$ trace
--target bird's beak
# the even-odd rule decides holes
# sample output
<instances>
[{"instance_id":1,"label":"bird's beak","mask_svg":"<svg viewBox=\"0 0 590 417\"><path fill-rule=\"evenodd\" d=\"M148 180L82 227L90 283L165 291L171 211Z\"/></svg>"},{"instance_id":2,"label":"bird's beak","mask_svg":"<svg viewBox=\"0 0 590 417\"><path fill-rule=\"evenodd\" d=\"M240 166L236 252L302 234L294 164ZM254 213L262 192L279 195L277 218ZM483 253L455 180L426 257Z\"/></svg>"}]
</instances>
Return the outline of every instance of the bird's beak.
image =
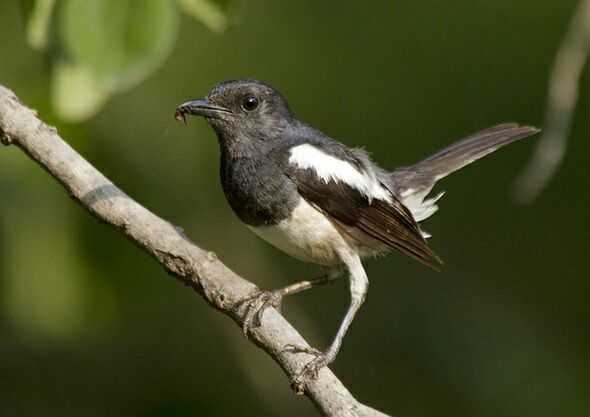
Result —
<instances>
[{"instance_id":1,"label":"bird's beak","mask_svg":"<svg viewBox=\"0 0 590 417\"><path fill-rule=\"evenodd\" d=\"M221 118L223 113L233 113L229 109L212 103L206 99L198 99L183 103L176 108L175 115L175 119L184 121L186 124L186 114L201 116L207 118Z\"/></svg>"}]
</instances>

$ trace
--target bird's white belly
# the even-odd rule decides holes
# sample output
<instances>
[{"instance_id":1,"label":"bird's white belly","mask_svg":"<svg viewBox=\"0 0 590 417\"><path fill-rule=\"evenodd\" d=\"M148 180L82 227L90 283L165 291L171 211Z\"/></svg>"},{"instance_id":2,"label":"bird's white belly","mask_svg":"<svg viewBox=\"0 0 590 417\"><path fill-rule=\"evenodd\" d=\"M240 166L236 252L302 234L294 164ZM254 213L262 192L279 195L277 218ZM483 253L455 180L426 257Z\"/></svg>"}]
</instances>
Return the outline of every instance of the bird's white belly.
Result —
<instances>
[{"instance_id":1,"label":"bird's white belly","mask_svg":"<svg viewBox=\"0 0 590 417\"><path fill-rule=\"evenodd\" d=\"M301 198L299 203L288 218L273 226L247 226L257 235L277 248L302 261L328 266L332 266L341 263L339 254L351 249L344 237L332 223L319 211Z\"/></svg>"}]
</instances>

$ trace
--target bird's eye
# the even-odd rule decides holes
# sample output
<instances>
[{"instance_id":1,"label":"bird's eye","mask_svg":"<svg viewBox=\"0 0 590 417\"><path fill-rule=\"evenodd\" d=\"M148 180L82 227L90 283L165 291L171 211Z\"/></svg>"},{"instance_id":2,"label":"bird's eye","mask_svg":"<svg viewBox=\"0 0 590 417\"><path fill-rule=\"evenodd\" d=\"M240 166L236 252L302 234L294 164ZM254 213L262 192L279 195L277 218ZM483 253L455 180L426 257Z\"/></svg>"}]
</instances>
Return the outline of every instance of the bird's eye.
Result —
<instances>
[{"instance_id":1,"label":"bird's eye","mask_svg":"<svg viewBox=\"0 0 590 417\"><path fill-rule=\"evenodd\" d=\"M259 105L259 101L257 97L253 96L246 96L242 104L243 108L247 111L251 111L255 110L258 106Z\"/></svg>"}]
</instances>

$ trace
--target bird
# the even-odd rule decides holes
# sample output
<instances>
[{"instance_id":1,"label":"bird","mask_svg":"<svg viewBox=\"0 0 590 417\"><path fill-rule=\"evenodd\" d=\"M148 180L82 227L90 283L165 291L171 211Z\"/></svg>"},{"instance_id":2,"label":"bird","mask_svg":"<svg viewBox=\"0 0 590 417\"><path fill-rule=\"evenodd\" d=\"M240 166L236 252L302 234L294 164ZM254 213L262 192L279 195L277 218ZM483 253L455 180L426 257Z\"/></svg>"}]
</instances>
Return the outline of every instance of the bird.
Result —
<instances>
[{"instance_id":1,"label":"bird","mask_svg":"<svg viewBox=\"0 0 590 417\"><path fill-rule=\"evenodd\" d=\"M362 263L364 259L396 250L437 271L442 268L442 261L428 245L429 235L420 225L438 210L438 201L444 194L429 195L439 180L475 161L511 143L538 133L541 129L515 123L499 124L473 134L414 164L389 170L380 167L364 149L350 147L332 138L297 118L282 94L268 84L256 80L246 79L224 81L213 87L205 98L190 100L179 105L175 112L175 118L186 123L186 115L203 116L216 133L220 149L220 176L222 188L229 205L240 220L258 236L296 259L321 266L325 272L320 278L300 282L276 290L260 290L240 303L247 306L242 328L246 335L260 324L264 310L270 306L280 309L283 297L329 282L343 275L349 277L350 303L333 340L325 351L301 346L286 346L285 351L313 355L293 379L292 384L300 394L308 381L317 378L319 370L333 362L341 348L343 340L356 314L366 298L369 281Z\"/></svg>"}]
</instances>

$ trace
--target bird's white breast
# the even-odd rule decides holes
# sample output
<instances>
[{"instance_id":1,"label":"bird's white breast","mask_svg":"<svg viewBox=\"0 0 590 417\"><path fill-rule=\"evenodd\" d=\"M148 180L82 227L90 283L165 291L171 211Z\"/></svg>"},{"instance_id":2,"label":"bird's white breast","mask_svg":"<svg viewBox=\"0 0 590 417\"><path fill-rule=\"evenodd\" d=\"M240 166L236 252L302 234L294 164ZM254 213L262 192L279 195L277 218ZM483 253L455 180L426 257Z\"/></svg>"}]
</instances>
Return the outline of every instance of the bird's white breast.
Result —
<instances>
[{"instance_id":1,"label":"bird's white breast","mask_svg":"<svg viewBox=\"0 0 590 417\"><path fill-rule=\"evenodd\" d=\"M350 246L343 236L333 224L318 210L302 198L288 218L273 226L247 226L257 235L277 248L298 259L307 262L330 266L340 263L339 253L350 250Z\"/></svg>"}]
</instances>

